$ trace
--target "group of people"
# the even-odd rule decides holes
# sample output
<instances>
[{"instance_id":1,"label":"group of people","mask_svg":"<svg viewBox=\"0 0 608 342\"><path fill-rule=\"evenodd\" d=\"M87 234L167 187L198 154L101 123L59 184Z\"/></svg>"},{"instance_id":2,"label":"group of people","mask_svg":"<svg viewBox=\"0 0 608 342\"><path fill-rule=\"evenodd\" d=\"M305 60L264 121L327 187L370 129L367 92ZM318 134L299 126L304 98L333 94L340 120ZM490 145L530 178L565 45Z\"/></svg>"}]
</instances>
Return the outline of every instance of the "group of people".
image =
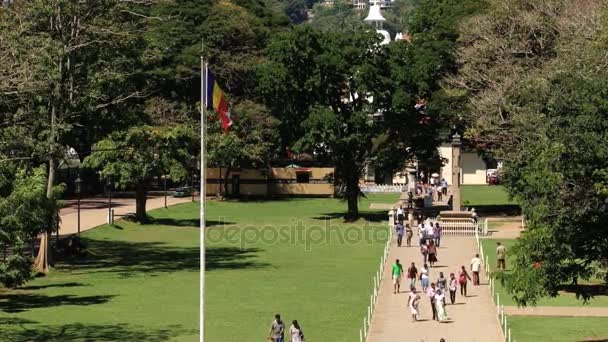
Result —
<instances>
[{"instance_id":1,"label":"group of people","mask_svg":"<svg viewBox=\"0 0 608 342\"><path fill-rule=\"evenodd\" d=\"M428 265L425 262L419 270L413 261L405 272L398 258L392 266L393 290L394 294L400 293L402 279L405 275L408 280L408 287L410 291L407 304L411 312L413 322L418 321L419 309L419 304L423 297L427 296L429 300L431 308L433 320L444 322L448 321L446 307L446 298L449 293L449 303L455 305L457 289L460 288L460 296L467 297L467 283L472 280L474 285L480 285L479 280L479 274L481 267L481 260L478 254L471 260L470 269L473 274L473 280L464 265L460 269L457 273L450 273L448 278L445 277L443 272L440 272L435 282L431 282L431 277ZM420 280L421 291L419 293L416 287L417 280Z\"/></svg>"},{"instance_id":2,"label":"group of people","mask_svg":"<svg viewBox=\"0 0 608 342\"><path fill-rule=\"evenodd\" d=\"M438 222L434 223L429 221L427 222L420 220L418 226L418 234L420 246L427 246L427 248L434 249L429 246L441 247L440 246L442 231L441 227ZM409 223L405 223L405 210L401 204L397 209L392 209L395 230L397 237L397 243L398 247L402 246L404 235L406 238L406 245L411 248L411 242L413 235L413 229ZM426 256L423 263L427 261ZM435 254L437 252L430 252Z\"/></svg>"},{"instance_id":3,"label":"group of people","mask_svg":"<svg viewBox=\"0 0 608 342\"><path fill-rule=\"evenodd\" d=\"M448 190L448 182L443 177L440 181L437 177L430 177L428 184L425 184L422 180L417 183L416 188L416 194L421 195L426 195L431 196L434 200L438 201L442 201L444 196L447 196Z\"/></svg>"},{"instance_id":4,"label":"group of people","mask_svg":"<svg viewBox=\"0 0 608 342\"><path fill-rule=\"evenodd\" d=\"M285 342L284 336L285 334L285 325L281 318L280 314L276 314L269 331L268 338L268 342ZM304 334L297 320L293 320L288 332L290 338L289 342L300 342L304 341Z\"/></svg>"}]
</instances>

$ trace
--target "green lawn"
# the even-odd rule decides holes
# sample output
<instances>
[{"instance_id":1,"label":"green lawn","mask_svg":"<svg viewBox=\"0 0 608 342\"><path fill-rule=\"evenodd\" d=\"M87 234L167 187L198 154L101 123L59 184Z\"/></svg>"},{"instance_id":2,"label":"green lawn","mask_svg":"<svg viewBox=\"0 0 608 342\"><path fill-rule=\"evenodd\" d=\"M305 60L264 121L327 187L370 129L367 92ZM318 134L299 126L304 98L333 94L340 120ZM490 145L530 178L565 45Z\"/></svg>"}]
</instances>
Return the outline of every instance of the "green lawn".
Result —
<instances>
[{"instance_id":1,"label":"green lawn","mask_svg":"<svg viewBox=\"0 0 608 342\"><path fill-rule=\"evenodd\" d=\"M370 203L378 203L395 204L399 199L401 193L367 193L365 198L362 199L360 203L360 208L368 208Z\"/></svg>"},{"instance_id":2,"label":"green lawn","mask_svg":"<svg viewBox=\"0 0 608 342\"><path fill-rule=\"evenodd\" d=\"M510 201L507 193L503 186L497 185L498 186L480 185L463 185L461 189L461 201L462 205L475 207L475 206L498 205L512 205L517 203Z\"/></svg>"},{"instance_id":3,"label":"green lawn","mask_svg":"<svg viewBox=\"0 0 608 342\"><path fill-rule=\"evenodd\" d=\"M346 225L341 218L346 204L334 199L291 199L272 201L232 202L209 202L207 213L207 249L206 338L211 341L238 341L263 340L274 314L280 311L285 321L299 320L309 340L316 341L352 341L358 338L358 330L367 306L372 285L371 279L379 263L386 235L385 213L364 210L370 203L392 200L387 194L373 194L359 204L365 219ZM151 212L153 222L147 225L119 222L116 227L104 226L82 234L92 255L76 260L64 260L47 277L34 280L21 289L13 291L0 290L0 341L198 341L198 257L198 204L186 204Z\"/></svg>"},{"instance_id":4,"label":"green lawn","mask_svg":"<svg viewBox=\"0 0 608 342\"><path fill-rule=\"evenodd\" d=\"M540 341L563 342L583 341L587 340L592 341L603 341L608 340L608 317L559 317L537 316L509 316L508 319L512 334L512 340L519 342L536 342Z\"/></svg>"},{"instance_id":5,"label":"green lawn","mask_svg":"<svg viewBox=\"0 0 608 342\"><path fill-rule=\"evenodd\" d=\"M539 306L578 306L607 307L608 305L608 295L603 295L597 296L592 299L586 304L576 298L575 294L568 292L560 292L560 295L554 298L548 298L540 300L537 304ZM507 240L483 239L482 243L485 255L487 255L489 259L489 265L492 272L496 266L496 256L495 252L496 248L496 242L499 241L506 246L508 251L515 242L515 240ZM500 283L501 282L496 282L496 290L500 295L500 300L503 305L516 305L512 298L506 291ZM507 254L507 272L510 264L510 259L514 259L514 256Z\"/></svg>"}]
</instances>

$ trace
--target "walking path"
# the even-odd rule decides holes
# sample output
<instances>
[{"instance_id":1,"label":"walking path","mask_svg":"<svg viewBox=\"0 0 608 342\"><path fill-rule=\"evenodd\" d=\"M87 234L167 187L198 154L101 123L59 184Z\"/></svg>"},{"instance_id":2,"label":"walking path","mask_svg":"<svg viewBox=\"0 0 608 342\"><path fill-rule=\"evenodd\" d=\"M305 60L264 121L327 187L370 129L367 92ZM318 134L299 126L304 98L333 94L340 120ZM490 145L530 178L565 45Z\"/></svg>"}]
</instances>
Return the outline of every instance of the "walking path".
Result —
<instances>
[{"instance_id":1,"label":"walking path","mask_svg":"<svg viewBox=\"0 0 608 342\"><path fill-rule=\"evenodd\" d=\"M94 228L107 223L108 209L107 201L102 198L87 198L81 200L80 220L81 232ZM63 235L75 234L78 230L77 213L77 205L75 200L71 200L66 202L66 207L62 208L60 212L61 221L59 232L60 236ZM129 214L135 213L135 198L118 198L112 200L112 207L114 210L114 216L116 220ZM148 198L146 207L148 211L164 207L164 196L150 197ZM191 197L178 198L167 196L167 206L184 203L191 202Z\"/></svg>"},{"instance_id":2,"label":"walking path","mask_svg":"<svg viewBox=\"0 0 608 342\"><path fill-rule=\"evenodd\" d=\"M506 315L521 316L565 316L588 317L608 317L608 307L582 307L578 306L574 307L552 306L548 306L528 307L522 308L514 306L505 306L504 309Z\"/></svg>"},{"instance_id":3,"label":"walking path","mask_svg":"<svg viewBox=\"0 0 608 342\"><path fill-rule=\"evenodd\" d=\"M421 294L422 299L419 306L420 312L419 318L423 321L412 322L410 311L407 305L409 291L393 294L391 274L391 266L387 265L368 334L368 342L418 341L435 342L443 338L451 342L463 341L470 342L483 342L504 340L496 314L496 310L491 298L488 286L482 282L482 286L474 286L469 281L468 298L462 298L458 292L455 305L446 305L447 316L451 319L451 323L441 323L431 320L432 314L428 297ZM436 267L430 269L430 279L433 283L438 278L439 272L443 272L447 279L452 271L456 274L462 264L469 270L470 260L477 250L475 238L471 237L444 237L438 252L439 261ZM413 261L420 270L421 256L419 250L418 241L411 247L397 247L394 240L386 263L392 264L398 258L404 266L404 271ZM407 279L402 279L402 291L406 291ZM417 289L420 290L419 281L417 281ZM483 273L479 278L485 279Z\"/></svg>"}]
</instances>

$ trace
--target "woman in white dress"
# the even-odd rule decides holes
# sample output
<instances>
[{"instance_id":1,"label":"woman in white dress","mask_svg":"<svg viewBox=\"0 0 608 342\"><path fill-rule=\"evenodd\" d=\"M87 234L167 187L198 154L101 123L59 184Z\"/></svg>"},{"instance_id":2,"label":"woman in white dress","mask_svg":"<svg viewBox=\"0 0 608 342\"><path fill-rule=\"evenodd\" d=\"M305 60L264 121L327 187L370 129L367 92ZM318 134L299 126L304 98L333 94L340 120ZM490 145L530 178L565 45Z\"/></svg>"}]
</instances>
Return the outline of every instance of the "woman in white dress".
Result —
<instances>
[{"instance_id":1,"label":"woman in white dress","mask_svg":"<svg viewBox=\"0 0 608 342\"><path fill-rule=\"evenodd\" d=\"M411 291L409 295L408 304L409 307L411 311L412 317L412 321L415 322L417 321L418 309L418 305L420 300L420 296L416 293L416 291L415 287L411 287Z\"/></svg>"},{"instance_id":2,"label":"woman in white dress","mask_svg":"<svg viewBox=\"0 0 608 342\"><path fill-rule=\"evenodd\" d=\"M304 336L303 332L298 323L297 320L293 320L291 325L290 328L290 334L291 342L303 342L304 340Z\"/></svg>"},{"instance_id":3,"label":"woman in white dress","mask_svg":"<svg viewBox=\"0 0 608 342\"><path fill-rule=\"evenodd\" d=\"M447 313L445 309L444 298L445 298L444 291L437 289L435 296L435 304L438 318L439 322L443 322L447 321Z\"/></svg>"}]
</instances>

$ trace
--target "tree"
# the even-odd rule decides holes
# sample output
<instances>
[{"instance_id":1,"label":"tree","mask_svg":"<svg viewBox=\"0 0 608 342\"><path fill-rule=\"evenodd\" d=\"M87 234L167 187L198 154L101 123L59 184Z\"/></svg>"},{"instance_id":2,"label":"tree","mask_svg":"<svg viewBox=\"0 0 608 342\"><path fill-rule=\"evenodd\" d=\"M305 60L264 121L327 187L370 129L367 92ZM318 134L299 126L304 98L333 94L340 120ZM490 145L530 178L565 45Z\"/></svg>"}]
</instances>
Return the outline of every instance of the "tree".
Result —
<instances>
[{"instance_id":1,"label":"tree","mask_svg":"<svg viewBox=\"0 0 608 342\"><path fill-rule=\"evenodd\" d=\"M320 160L335 166L335 181L340 193L348 203L348 219L354 219L358 216L359 180L372 145L372 138L378 133L379 125L370 117L377 109L364 94L373 94L379 90L371 87L376 74L377 60L381 50L378 46L379 37L368 31L326 32L303 25L274 41L269 48L270 62L260 67L260 92L265 95L266 102L282 123L282 146L293 147L295 151L312 153Z\"/></svg>"},{"instance_id":2,"label":"tree","mask_svg":"<svg viewBox=\"0 0 608 342\"><path fill-rule=\"evenodd\" d=\"M608 9L603 1L584 2L555 0L549 1L526 0L522 1L491 1L488 12L472 18L470 24L462 26L459 73L449 83L460 96L465 95L468 127L467 135L481 148L504 161L504 176L506 188L521 206L526 219L526 228L512 250L515 260L511 269L498 275L516 302L521 305L536 304L540 298L557 296L564 286L570 285L579 298L588 299L594 294L590 287L578 286L580 281L598 277L606 284L608 279L604 270L608 260L608 236L605 226L608 213L607 185L608 151L605 144L599 143L608 140L608 112L605 51L608 46L608 30L605 19Z\"/></svg>"},{"instance_id":3,"label":"tree","mask_svg":"<svg viewBox=\"0 0 608 342\"><path fill-rule=\"evenodd\" d=\"M276 129L279 123L277 119L271 116L265 106L248 101L235 105L232 111L237 119L228 132L223 133L214 113L209 113L208 117L207 154L207 162L209 166L216 166L224 169L224 194L228 195L227 190L229 173L236 168L247 167L260 167L267 166L271 158L271 151L278 146L278 136Z\"/></svg>"},{"instance_id":4,"label":"tree","mask_svg":"<svg viewBox=\"0 0 608 342\"><path fill-rule=\"evenodd\" d=\"M13 157L30 158L34 164L48 163L48 194L50 198L55 182L55 174L58 161L63 157L66 145L75 147L77 151L88 151L92 143L117 127L127 126L138 120L139 111L132 109L133 102L149 95L146 83L140 78L146 56L142 56L144 42L142 38L142 31L149 18L138 13L139 9L154 1L141 2L112 0L95 1L33 0L29 1L16 1L0 8L0 95L0 108L3 118L2 137L10 139L21 137L11 144L7 154ZM42 234L38 262L41 271L47 271L46 259L48 235Z\"/></svg>"},{"instance_id":5,"label":"tree","mask_svg":"<svg viewBox=\"0 0 608 342\"><path fill-rule=\"evenodd\" d=\"M154 178L163 175L170 175L173 180L180 181L187 177L199 152L199 146L196 133L190 126L164 126L160 127L144 126L137 126L124 131L115 132L95 144L93 153L85 159L84 164L89 167L99 170L102 177L111 177L120 188L134 188L136 193L136 219L141 222L145 222L147 218L146 211L147 192Z\"/></svg>"},{"instance_id":6,"label":"tree","mask_svg":"<svg viewBox=\"0 0 608 342\"><path fill-rule=\"evenodd\" d=\"M25 243L35 238L40 234L53 231L57 225L59 205L57 199L61 191L61 187L54 187L52 196L47 197L46 172L43 166L32 170L20 169L12 176L11 188L6 190L7 196L0 195L0 241L6 254L7 248L12 249L12 254L6 260L0 261L0 282L6 287L16 287L31 279L33 260L22 252Z\"/></svg>"}]
</instances>

